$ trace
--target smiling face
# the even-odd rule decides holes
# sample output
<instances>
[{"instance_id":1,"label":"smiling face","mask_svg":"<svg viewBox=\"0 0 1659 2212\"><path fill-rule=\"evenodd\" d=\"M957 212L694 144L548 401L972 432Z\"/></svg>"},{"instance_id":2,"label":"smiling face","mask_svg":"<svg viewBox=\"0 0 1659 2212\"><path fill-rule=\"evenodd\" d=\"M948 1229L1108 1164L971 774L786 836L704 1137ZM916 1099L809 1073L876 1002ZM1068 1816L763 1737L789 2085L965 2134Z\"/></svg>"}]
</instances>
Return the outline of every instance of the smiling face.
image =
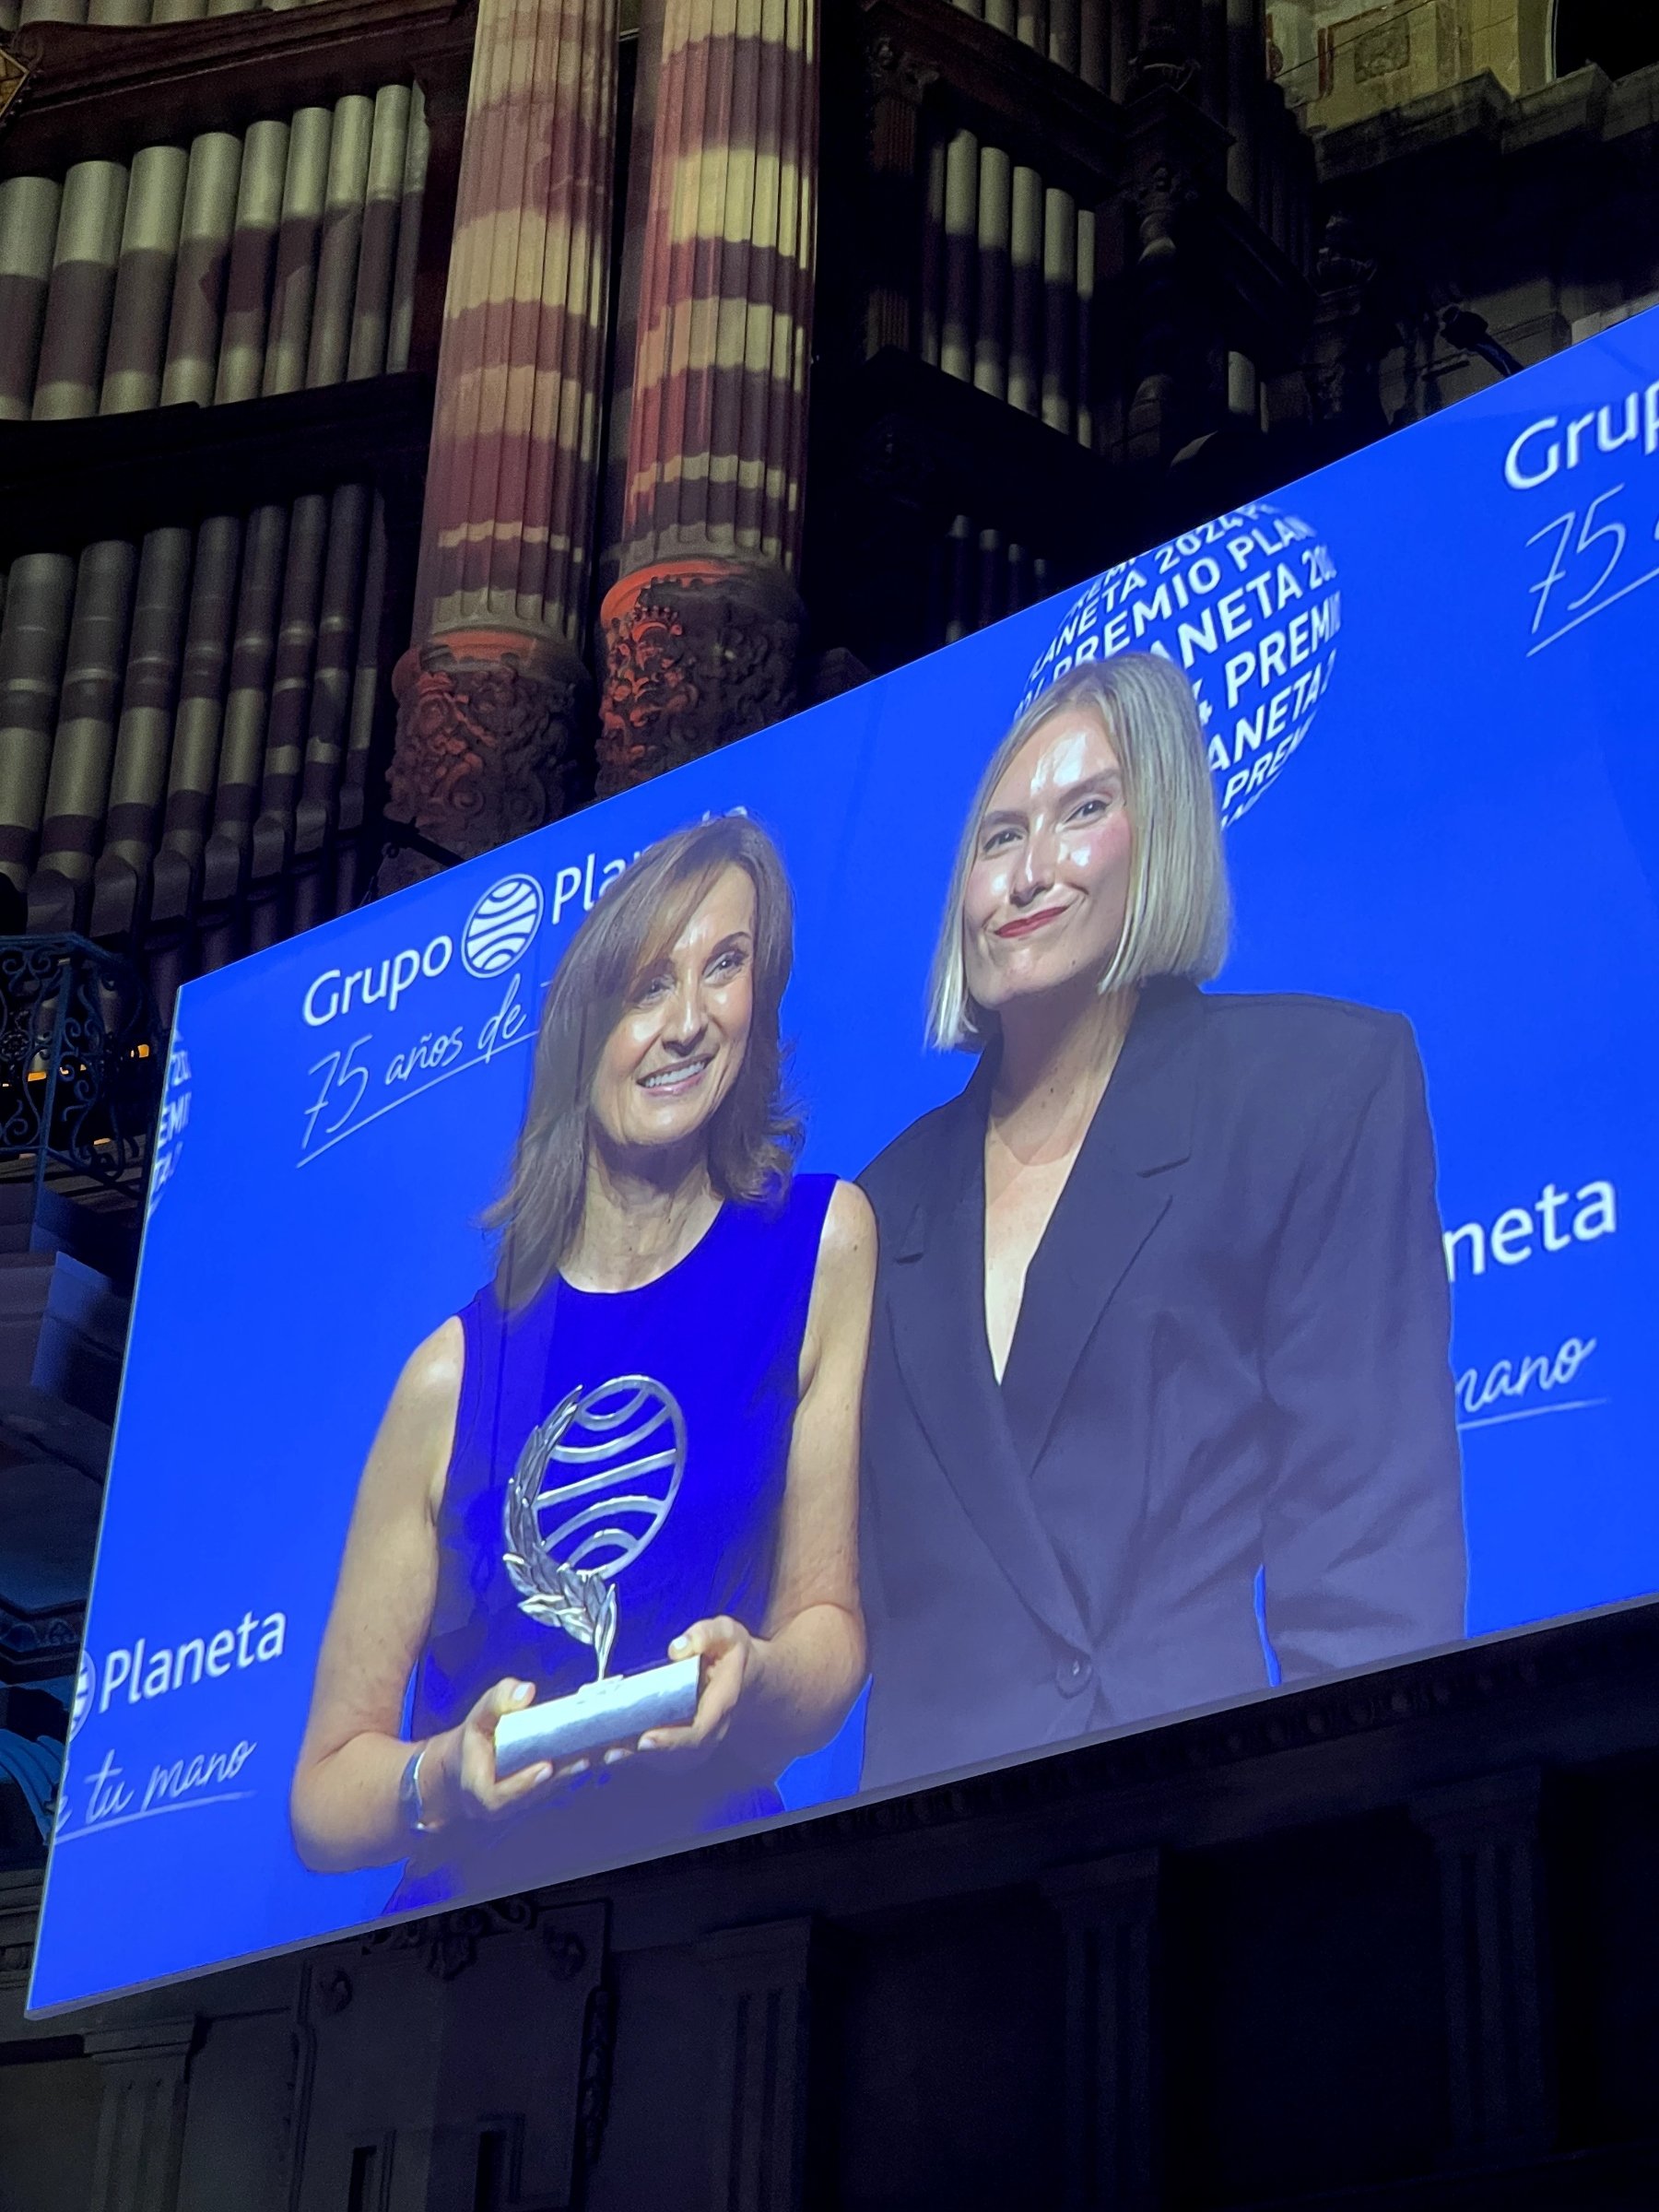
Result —
<instances>
[{"instance_id":1,"label":"smiling face","mask_svg":"<svg viewBox=\"0 0 1659 2212\"><path fill-rule=\"evenodd\" d=\"M673 1146L705 1131L742 1069L753 1016L757 892L747 871L734 865L724 868L690 914L675 941L640 971L597 1064L590 1098L594 1120L613 1147L622 1150Z\"/></svg>"},{"instance_id":2,"label":"smiling face","mask_svg":"<svg viewBox=\"0 0 1659 2212\"><path fill-rule=\"evenodd\" d=\"M1060 709L1035 728L994 789L980 824L964 888L962 916L966 986L972 1000L991 1013L1024 995L1052 991L1084 977L1095 983L1103 976L1124 936L1132 878L1133 839L1121 762L1102 721L1094 708Z\"/></svg>"}]
</instances>

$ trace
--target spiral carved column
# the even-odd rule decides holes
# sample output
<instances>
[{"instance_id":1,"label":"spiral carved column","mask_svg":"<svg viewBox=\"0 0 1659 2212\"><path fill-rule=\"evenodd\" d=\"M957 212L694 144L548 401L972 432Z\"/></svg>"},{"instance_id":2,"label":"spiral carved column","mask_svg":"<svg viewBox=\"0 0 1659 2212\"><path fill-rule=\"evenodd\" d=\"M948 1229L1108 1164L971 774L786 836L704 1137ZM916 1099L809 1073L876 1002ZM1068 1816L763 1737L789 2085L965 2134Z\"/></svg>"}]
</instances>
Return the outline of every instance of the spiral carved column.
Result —
<instances>
[{"instance_id":1,"label":"spiral carved column","mask_svg":"<svg viewBox=\"0 0 1659 2212\"><path fill-rule=\"evenodd\" d=\"M394 675L400 719L390 782L390 814L437 845L467 857L558 816L569 803L587 679L577 650L585 618L599 450L615 117L616 0L481 0L443 322L416 604L416 643ZM387 855L379 881L391 888L429 872L432 863L407 851Z\"/></svg>"},{"instance_id":2,"label":"spiral carved column","mask_svg":"<svg viewBox=\"0 0 1659 2212\"><path fill-rule=\"evenodd\" d=\"M818 112L817 0L667 0L654 135L629 428L621 576L602 606L606 660L597 789L608 794L760 727L790 711L803 612L793 582L800 543L814 258Z\"/></svg>"}]
</instances>

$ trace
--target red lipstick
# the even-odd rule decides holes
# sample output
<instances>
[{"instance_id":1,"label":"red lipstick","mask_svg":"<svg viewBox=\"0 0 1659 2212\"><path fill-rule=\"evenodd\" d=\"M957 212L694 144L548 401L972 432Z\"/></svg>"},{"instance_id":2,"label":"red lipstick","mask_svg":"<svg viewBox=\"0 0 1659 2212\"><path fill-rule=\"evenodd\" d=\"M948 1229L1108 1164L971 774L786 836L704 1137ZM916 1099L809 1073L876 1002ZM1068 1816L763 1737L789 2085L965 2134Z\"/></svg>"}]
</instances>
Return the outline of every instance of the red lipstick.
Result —
<instances>
[{"instance_id":1,"label":"red lipstick","mask_svg":"<svg viewBox=\"0 0 1659 2212\"><path fill-rule=\"evenodd\" d=\"M1061 917L1067 911L1064 908L1050 908L1016 918L998 927L994 933L999 938L1006 939L1025 937Z\"/></svg>"}]
</instances>

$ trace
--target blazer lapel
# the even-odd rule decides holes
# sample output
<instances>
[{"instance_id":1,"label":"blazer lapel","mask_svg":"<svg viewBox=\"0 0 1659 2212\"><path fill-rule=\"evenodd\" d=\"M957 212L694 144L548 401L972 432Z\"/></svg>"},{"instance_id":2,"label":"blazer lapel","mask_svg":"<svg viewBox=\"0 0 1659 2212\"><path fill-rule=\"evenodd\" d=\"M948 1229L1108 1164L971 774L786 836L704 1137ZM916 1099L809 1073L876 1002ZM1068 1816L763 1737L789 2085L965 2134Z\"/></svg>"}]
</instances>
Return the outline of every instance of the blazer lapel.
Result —
<instances>
[{"instance_id":1,"label":"blazer lapel","mask_svg":"<svg viewBox=\"0 0 1659 2212\"><path fill-rule=\"evenodd\" d=\"M1030 1485L1015 1452L985 1335L983 1300L983 1138L987 1082L982 1074L963 1092L888 1270L888 1304L898 1363L924 1429L983 1543L1030 1609L1056 1633L1083 1645L1087 1641L1079 1610L1031 1500Z\"/></svg>"},{"instance_id":2,"label":"blazer lapel","mask_svg":"<svg viewBox=\"0 0 1659 2212\"><path fill-rule=\"evenodd\" d=\"M1190 1050L1191 1014L1197 994L1191 984L1147 985L1109 1084L1031 1264L1001 1392L1014 1450L1028 1477L1044 1448L1067 1385L1124 1277L1169 1210L1172 1191L1158 1171L1183 1160L1190 1152L1194 1080Z\"/></svg>"}]
</instances>

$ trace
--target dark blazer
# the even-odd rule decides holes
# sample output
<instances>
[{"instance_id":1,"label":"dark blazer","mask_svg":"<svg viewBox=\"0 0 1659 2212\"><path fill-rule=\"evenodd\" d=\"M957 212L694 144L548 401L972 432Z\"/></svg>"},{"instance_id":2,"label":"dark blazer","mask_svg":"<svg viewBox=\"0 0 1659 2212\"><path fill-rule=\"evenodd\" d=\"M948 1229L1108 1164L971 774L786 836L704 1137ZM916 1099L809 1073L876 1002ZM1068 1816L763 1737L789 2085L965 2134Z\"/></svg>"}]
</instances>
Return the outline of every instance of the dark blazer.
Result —
<instances>
[{"instance_id":1,"label":"dark blazer","mask_svg":"<svg viewBox=\"0 0 1659 2212\"><path fill-rule=\"evenodd\" d=\"M1444 1643L1463 1634L1465 1568L1446 1285L1423 1076L1405 1018L1313 997L1224 995L1164 982L1144 990L1114 1074L1031 1265L1002 1386L991 1367L983 1318L983 1144L991 1068L889 1145L861 1178L879 1221L881 1253L865 1412L863 1576L873 1674L865 1772L866 1785L920 1778L1253 1691L1271 1679L1255 1603L1261 1575L1266 1635L1287 1682Z\"/></svg>"}]
</instances>

